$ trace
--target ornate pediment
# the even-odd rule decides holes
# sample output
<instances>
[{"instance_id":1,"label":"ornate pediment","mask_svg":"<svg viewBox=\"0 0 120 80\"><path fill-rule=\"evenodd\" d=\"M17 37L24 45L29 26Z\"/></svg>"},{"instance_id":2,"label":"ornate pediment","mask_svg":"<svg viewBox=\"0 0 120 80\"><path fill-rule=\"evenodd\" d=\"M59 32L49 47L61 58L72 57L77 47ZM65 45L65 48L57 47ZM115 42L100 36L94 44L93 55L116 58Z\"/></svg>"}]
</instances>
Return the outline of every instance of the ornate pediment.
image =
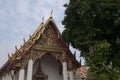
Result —
<instances>
[{"instance_id":1,"label":"ornate pediment","mask_svg":"<svg viewBox=\"0 0 120 80\"><path fill-rule=\"evenodd\" d=\"M61 48L62 47L59 41L58 42L58 37L55 33L53 28L52 25L47 25L49 26L46 26L40 38L36 41L36 45L45 46L52 47Z\"/></svg>"}]
</instances>

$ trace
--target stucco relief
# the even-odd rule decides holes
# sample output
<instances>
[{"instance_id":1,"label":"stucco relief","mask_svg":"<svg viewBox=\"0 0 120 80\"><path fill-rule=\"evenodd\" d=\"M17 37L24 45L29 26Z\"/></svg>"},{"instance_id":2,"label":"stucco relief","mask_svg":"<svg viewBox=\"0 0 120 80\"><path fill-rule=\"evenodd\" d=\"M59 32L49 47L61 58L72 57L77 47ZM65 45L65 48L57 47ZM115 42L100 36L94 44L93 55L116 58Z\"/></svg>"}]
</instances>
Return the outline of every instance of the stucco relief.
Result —
<instances>
[{"instance_id":1,"label":"stucco relief","mask_svg":"<svg viewBox=\"0 0 120 80\"><path fill-rule=\"evenodd\" d=\"M42 45L54 47L60 47L60 43L59 45L57 38L58 39L57 37L59 36L56 36L51 26L49 24L49 26L45 28L44 34L42 34L42 35L38 42L39 45Z\"/></svg>"}]
</instances>

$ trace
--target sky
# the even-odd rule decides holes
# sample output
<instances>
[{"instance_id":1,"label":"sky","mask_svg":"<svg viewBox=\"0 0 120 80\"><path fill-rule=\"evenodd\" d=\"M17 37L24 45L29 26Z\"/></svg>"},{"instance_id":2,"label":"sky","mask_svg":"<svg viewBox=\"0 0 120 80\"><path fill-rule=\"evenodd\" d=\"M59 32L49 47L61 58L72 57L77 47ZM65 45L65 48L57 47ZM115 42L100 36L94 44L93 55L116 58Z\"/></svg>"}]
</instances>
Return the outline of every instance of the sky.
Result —
<instances>
[{"instance_id":1,"label":"sky","mask_svg":"<svg viewBox=\"0 0 120 80\"><path fill-rule=\"evenodd\" d=\"M52 14L55 21L61 33L64 29L64 27L61 22L63 19L65 15L64 13L65 9L63 5L69 2L69 0L0 0L0 67L7 61L8 57L8 53L10 54L15 52L15 44L19 48L22 43L23 45L23 38L28 39L30 34L31 36L40 24L42 20L43 15L44 17L44 23L50 16L51 11L53 8L53 14ZM72 53L73 52L76 50L72 49ZM79 54L76 55L79 56Z\"/></svg>"}]
</instances>

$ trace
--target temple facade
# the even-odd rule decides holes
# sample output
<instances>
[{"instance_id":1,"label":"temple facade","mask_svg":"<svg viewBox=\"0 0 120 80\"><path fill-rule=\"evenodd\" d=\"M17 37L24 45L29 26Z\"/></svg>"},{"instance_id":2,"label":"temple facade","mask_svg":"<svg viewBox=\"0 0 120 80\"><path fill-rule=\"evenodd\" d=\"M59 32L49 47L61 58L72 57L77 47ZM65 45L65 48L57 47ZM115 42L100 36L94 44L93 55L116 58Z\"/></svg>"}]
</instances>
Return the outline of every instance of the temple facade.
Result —
<instances>
[{"instance_id":1,"label":"temple facade","mask_svg":"<svg viewBox=\"0 0 120 80\"><path fill-rule=\"evenodd\" d=\"M52 16L50 16L46 23L42 22L40 25L36 30L30 37L27 41L24 39L23 38L24 43L18 50L17 46L16 49L15 53L12 56L8 55L8 60L0 69L0 80L76 80L75 77L75 71L80 65L73 55L72 54L69 49L65 42L64 42L58 29L56 25Z\"/></svg>"}]
</instances>

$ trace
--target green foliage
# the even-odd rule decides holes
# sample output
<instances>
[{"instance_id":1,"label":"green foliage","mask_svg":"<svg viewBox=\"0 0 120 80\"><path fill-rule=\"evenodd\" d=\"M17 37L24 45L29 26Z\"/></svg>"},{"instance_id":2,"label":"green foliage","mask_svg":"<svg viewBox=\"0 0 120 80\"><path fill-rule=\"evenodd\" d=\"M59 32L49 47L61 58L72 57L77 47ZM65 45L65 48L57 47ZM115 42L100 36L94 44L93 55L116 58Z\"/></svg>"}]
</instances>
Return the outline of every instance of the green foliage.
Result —
<instances>
[{"instance_id":1,"label":"green foliage","mask_svg":"<svg viewBox=\"0 0 120 80\"><path fill-rule=\"evenodd\" d=\"M84 57L86 61L86 65L87 65L90 67L88 77L89 77L95 80L116 80L120 79L120 37L120 0L70 0L69 4L65 4L64 6L66 7L65 14L66 14L62 23L65 25L65 29L62 34L63 38L66 42L66 43L70 44L75 48L79 49L81 52L81 56L83 56Z\"/></svg>"}]
</instances>

